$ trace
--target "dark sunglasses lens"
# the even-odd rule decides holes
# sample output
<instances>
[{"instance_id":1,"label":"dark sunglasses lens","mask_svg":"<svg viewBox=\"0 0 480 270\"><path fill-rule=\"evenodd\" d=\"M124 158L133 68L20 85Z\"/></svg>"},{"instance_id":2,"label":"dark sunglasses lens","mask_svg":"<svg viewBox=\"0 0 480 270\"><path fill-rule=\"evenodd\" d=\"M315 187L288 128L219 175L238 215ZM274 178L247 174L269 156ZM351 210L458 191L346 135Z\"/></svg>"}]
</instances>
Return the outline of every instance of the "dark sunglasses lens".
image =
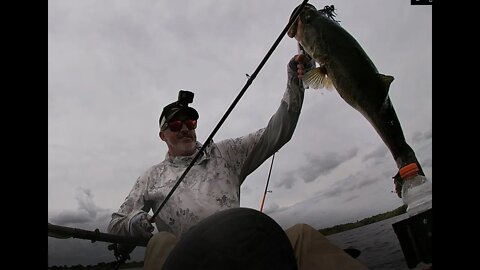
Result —
<instances>
[{"instance_id":1,"label":"dark sunglasses lens","mask_svg":"<svg viewBox=\"0 0 480 270\"><path fill-rule=\"evenodd\" d=\"M171 131L176 132L180 130L181 130L182 126L183 125L181 121L173 121L169 123L168 122L168 127Z\"/></svg>"},{"instance_id":2,"label":"dark sunglasses lens","mask_svg":"<svg viewBox=\"0 0 480 270\"><path fill-rule=\"evenodd\" d=\"M182 128L183 124L185 124L189 130L191 130L196 129L197 125L197 121L195 120L187 120L183 121L177 120L178 121L173 121L169 123L168 122L168 127L171 131L176 132L180 131Z\"/></svg>"},{"instance_id":3,"label":"dark sunglasses lens","mask_svg":"<svg viewBox=\"0 0 480 270\"><path fill-rule=\"evenodd\" d=\"M197 125L197 121L195 120L187 120L184 122L189 130L191 130L196 129Z\"/></svg>"}]
</instances>

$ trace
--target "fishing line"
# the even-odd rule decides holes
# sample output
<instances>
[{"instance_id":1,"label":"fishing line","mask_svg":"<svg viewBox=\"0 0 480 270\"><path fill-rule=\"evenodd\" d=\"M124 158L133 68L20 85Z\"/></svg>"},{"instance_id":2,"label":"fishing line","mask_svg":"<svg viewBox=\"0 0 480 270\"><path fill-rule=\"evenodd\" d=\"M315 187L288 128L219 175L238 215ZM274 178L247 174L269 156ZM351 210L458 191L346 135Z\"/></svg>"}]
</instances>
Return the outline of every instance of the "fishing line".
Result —
<instances>
[{"instance_id":1,"label":"fishing line","mask_svg":"<svg viewBox=\"0 0 480 270\"><path fill-rule=\"evenodd\" d=\"M198 159L203 153L206 147L212 140L214 136L217 132L226 119L253 81L266 62L278 45L291 26L296 20L301 11L308 1L309 0L304 0L297 10L294 13L291 17L288 23L272 46L256 69L248 78L247 82L228 109L207 139L190 163L183 173L172 188L163 201L159 207L154 213L150 220L151 223L155 221L155 218L166 203L170 198L179 185L183 180L188 172L193 166Z\"/></svg>"}]
</instances>

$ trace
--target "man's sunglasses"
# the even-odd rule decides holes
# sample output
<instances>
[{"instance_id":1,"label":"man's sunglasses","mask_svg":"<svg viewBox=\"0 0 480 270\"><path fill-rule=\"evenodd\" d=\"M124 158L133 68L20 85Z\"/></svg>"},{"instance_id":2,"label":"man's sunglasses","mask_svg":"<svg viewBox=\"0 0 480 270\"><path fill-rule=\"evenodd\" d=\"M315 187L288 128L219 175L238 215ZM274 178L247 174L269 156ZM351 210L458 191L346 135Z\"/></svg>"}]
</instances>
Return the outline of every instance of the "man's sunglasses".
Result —
<instances>
[{"instance_id":1,"label":"man's sunglasses","mask_svg":"<svg viewBox=\"0 0 480 270\"><path fill-rule=\"evenodd\" d=\"M196 129L197 125L197 120L187 119L189 120L182 120L184 121L179 120L173 121L167 123L165 129L168 127L172 132L177 132L181 130L183 126L184 123L188 129L191 130Z\"/></svg>"}]
</instances>

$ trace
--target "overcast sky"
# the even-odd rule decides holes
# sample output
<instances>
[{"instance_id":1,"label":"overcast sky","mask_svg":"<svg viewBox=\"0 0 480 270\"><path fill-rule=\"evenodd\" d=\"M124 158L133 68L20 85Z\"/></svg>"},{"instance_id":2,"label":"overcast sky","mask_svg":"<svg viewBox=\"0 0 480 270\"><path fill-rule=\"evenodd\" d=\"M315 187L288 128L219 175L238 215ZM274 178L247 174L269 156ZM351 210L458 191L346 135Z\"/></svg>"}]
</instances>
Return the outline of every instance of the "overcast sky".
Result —
<instances>
[{"instance_id":1,"label":"overcast sky","mask_svg":"<svg viewBox=\"0 0 480 270\"><path fill-rule=\"evenodd\" d=\"M204 0L200 1L130 0L49 0L48 5L48 221L58 225L105 231L112 212L118 209L140 174L164 159L167 147L158 137L158 118L164 105L176 100L179 89L189 90L195 93L193 105L200 115L197 131L197 139L203 143L247 81L246 74L252 74L285 26L292 11L302 1L284 0ZM293 138L276 154L264 210L284 228L297 223L305 223L320 228L353 221L394 209L403 203L394 193L393 177L398 169L389 151L368 121L340 98L336 91L307 89L301 115ZM408 143L414 150L428 178L432 179L432 6L412 6L409 1L355 0L333 0L328 2L309 1L319 8L334 3L340 24L355 37L381 73L395 77L389 93ZM241 136L264 127L279 105L286 86L286 64L297 51L296 41L285 36L243 97L215 136L214 141ZM91 243L85 240L61 240L49 238L49 265L88 263L114 260L113 255L103 243ZM241 189L241 206L259 209L271 163L270 159L247 178ZM137 249L137 259L142 260L142 249Z\"/></svg>"}]
</instances>

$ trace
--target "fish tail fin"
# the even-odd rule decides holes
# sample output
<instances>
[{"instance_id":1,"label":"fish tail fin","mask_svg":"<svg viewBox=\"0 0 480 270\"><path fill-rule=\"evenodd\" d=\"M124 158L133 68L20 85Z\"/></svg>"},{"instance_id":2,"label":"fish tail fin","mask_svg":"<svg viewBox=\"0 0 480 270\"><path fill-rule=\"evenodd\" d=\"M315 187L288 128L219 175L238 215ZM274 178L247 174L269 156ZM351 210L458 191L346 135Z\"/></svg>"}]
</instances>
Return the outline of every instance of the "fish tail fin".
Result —
<instances>
[{"instance_id":1,"label":"fish tail fin","mask_svg":"<svg viewBox=\"0 0 480 270\"><path fill-rule=\"evenodd\" d=\"M303 79L305 83L314 89L320 89L325 88L329 90L333 90L333 83L329 76L328 75L326 69L322 66L309 70L304 76Z\"/></svg>"}]
</instances>

